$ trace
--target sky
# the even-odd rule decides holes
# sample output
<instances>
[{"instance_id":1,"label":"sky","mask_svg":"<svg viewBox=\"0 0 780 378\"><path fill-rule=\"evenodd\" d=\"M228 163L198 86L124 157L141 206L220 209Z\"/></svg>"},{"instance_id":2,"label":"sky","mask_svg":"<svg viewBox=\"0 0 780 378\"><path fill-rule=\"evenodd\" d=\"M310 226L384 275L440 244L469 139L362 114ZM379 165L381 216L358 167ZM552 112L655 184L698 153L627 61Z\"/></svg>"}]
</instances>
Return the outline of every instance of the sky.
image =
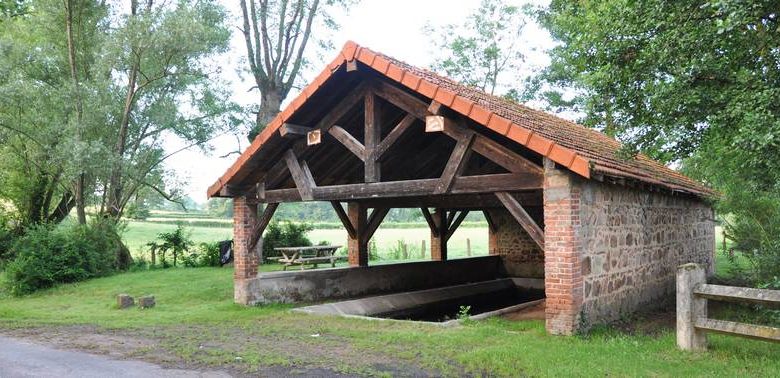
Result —
<instances>
[{"instance_id":1,"label":"sky","mask_svg":"<svg viewBox=\"0 0 780 378\"><path fill-rule=\"evenodd\" d=\"M339 30L332 32L332 42L337 50L323 54L329 63L344 43L349 40L420 67L428 67L436 55L431 51L434 36L426 35L423 30L427 24L435 28L450 24L459 24L479 6L479 0L365 0L333 14L340 26ZM234 154L224 158L219 157L233 151L246 148L248 144L246 137L229 134L213 139L210 153L204 153L197 149L189 150L176 154L167 161L166 168L175 172L185 194L200 204L206 202L206 189L221 176L238 157ZM223 78L230 83L234 101L245 105L258 102L258 91L249 91L255 83L249 78L236 72L241 66L245 49L240 31L234 29L229 53L219 57ZM550 36L536 25L530 25L525 28L521 41L529 70L537 69L547 64L544 50L554 46ZM240 14L237 1L225 1L224 4L232 14L234 25L239 25L237 19ZM321 71L323 64L303 74L303 81L307 83ZM185 145L177 140L165 140L166 150L173 151ZM536 5L545 5L548 1L529 1ZM291 93L287 101L294 99L298 93Z\"/></svg>"}]
</instances>

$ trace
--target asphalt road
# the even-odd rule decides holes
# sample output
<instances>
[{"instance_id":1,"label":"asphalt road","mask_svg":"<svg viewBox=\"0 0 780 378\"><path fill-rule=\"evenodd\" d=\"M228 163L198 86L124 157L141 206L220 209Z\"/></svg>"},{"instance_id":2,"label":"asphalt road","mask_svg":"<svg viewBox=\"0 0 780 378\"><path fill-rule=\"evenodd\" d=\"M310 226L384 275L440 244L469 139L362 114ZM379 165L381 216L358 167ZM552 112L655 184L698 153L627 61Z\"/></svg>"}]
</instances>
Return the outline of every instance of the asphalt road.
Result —
<instances>
[{"instance_id":1,"label":"asphalt road","mask_svg":"<svg viewBox=\"0 0 780 378\"><path fill-rule=\"evenodd\" d=\"M220 371L203 371L176 369L166 369L154 364L139 361L117 360L104 356L75 351L60 350L22 340L0 336L0 378L35 377L171 377L231 377L227 373Z\"/></svg>"}]
</instances>

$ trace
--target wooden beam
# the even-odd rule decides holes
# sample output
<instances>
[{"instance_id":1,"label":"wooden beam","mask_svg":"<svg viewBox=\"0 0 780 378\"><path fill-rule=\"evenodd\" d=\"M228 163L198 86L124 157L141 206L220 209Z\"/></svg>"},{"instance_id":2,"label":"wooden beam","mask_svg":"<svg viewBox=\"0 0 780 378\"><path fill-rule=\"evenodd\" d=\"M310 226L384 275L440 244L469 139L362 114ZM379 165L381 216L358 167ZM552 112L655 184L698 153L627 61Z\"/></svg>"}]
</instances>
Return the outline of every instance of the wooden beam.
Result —
<instances>
[{"instance_id":1,"label":"wooden beam","mask_svg":"<svg viewBox=\"0 0 780 378\"><path fill-rule=\"evenodd\" d=\"M467 210L460 210L454 218L450 226L448 227L446 236L444 241L448 241L449 239L454 233L461 224L470 211Z\"/></svg>"},{"instance_id":2,"label":"wooden beam","mask_svg":"<svg viewBox=\"0 0 780 378\"><path fill-rule=\"evenodd\" d=\"M375 208L372 212L368 220L366 228L361 236L365 240L366 244L371 239L390 209L391 208Z\"/></svg>"},{"instance_id":3,"label":"wooden beam","mask_svg":"<svg viewBox=\"0 0 780 378\"><path fill-rule=\"evenodd\" d=\"M369 84L365 82L361 82L353 91L348 94L321 119L314 128L327 131L332 127L350 110L360 101L364 99L365 95L369 90Z\"/></svg>"},{"instance_id":4,"label":"wooden beam","mask_svg":"<svg viewBox=\"0 0 780 378\"><path fill-rule=\"evenodd\" d=\"M492 232L496 232L497 230L497 225L494 220L492 216L488 210L484 210L482 211L488 225L490 231Z\"/></svg>"},{"instance_id":5,"label":"wooden beam","mask_svg":"<svg viewBox=\"0 0 780 378\"><path fill-rule=\"evenodd\" d=\"M528 214L525 210L509 192L498 192L494 194L504 205L507 209L523 228L542 250L544 250L544 232Z\"/></svg>"},{"instance_id":6,"label":"wooden beam","mask_svg":"<svg viewBox=\"0 0 780 378\"><path fill-rule=\"evenodd\" d=\"M304 200L313 200L313 190L316 186L307 167L304 169L298 161L292 149L288 149L284 156L286 164L295 183L301 198Z\"/></svg>"},{"instance_id":7,"label":"wooden beam","mask_svg":"<svg viewBox=\"0 0 780 378\"><path fill-rule=\"evenodd\" d=\"M367 160L366 159L366 151L364 145L361 143L348 132L340 126L334 126L329 130L329 134L337 140L355 155L363 161Z\"/></svg>"},{"instance_id":8,"label":"wooden beam","mask_svg":"<svg viewBox=\"0 0 780 378\"><path fill-rule=\"evenodd\" d=\"M376 152L377 157L381 158L384 154L398 139L413 123L415 120L414 116L407 114L387 135L377 147Z\"/></svg>"},{"instance_id":9,"label":"wooden beam","mask_svg":"<svg viewBox=\"0 0 780 378\"><path fill-rule=\"evenodd\" d=\"M483 135L478 134L475 138L472 148L474 151L500 166L513 173L524 172L536 172L543 175L543 168L508 148L493 140ZM446 117L440 116L428 116L426 119L426 132L442 132L454 139L458 140L474 132L463 125L460 125Z\"/></svg>"},{"instance_id":10,"label":"wooden beam","mask_svg":"<svg viewBox=\"0 0 780 378\"><path fill-rule=\"evenodd\" d=\"M377 148L380 142L381 136L381 108L373 93L368 93L365 98L364 103L364 117L365 123L364 140L365 144L364 161L365 170L364 174L365 182L370 183L375 182L379 182L381 178L381 165L378 158L377 152Z\"/></svg>"},{"instance_id":11,"label":"wooden beam","mask_svg":"<svg viewBox=\"0 0 780 378\"><path fill-rule=\"evenodd\" d=\"M333 185L312 187L313 199L325 201L336 200L375 199L385 197L409 197L434 195L433 191L439 183L439 178L414 180L394 181L375 183ZM505 173L485 175L456 177L449 194L458 194L491 193L499 191L513 191L536 190L542 189L542 178L528 173ZM300 191L295 189L279 189L275 190L266 190L266 202L295 202L301 200Z\"/></svg>"},{"instance_id":12,"label":"wooden beam","mask_svg":"<svg viewBox=\"0 0 780 378\"><path fill-rule=\"evenodd\" d=\"M434 190L434 194L441 194L449 192L457 176L461 176L469 159L472 143L474 139L474 132L461 137L452 152L441 176L440 181Z\"/></svg>"},{"instance_id":13,"label":"wooden beam","mask_svg":"<svg viewBox=\"0 0 780 378\"><path fill-rule=\"evenodd\" d=\"M438 237L439 235L439 228L435 222L428 208L426 207L421 207L420 209L423 215L423 216L427 223L433 235Z\"/></svg>"},{"instance_id":14,"label":"wooden beam","mask_svg":"<svg viewBox=\"0 0 780 378\"><path fill-rule=\"evenodd\" d=\"M289 123L285 123L279 128L279 132L282 137L291 138L296 138L306 136L313 129L308 127Z\"/></svg>"},{"instance_id":15,"label":"wooden beam","mask_svg":"<svg viewBox=\"0 0 780 378\"><path fill-rule=\"evenodd\" d=\"M356 238L357 234L355 225L353 225L343 207L340 202L336 201L330 201L330 202L336 213L338 217L348 234L349 238Z\"/></svg>"},{"instance_id":16,"label":"wooden beam","mask_svg":"<svg viewBox=\"0 0 780 378\"><path fill-rule=\"evenodd\" d=\"M395 86L384 81L379 80L372 83L373 85L375 95L376 95L419 119L424 120L428 112L428 104L424 101L402 89Z\"/></svg>"},{"instance_id":17,"label":"wooden beam","mask_svg":"<svg viewBox=\"0 0 780 378\"><path fill-rule=\"evenodd\" d=\"M427 109L430 114L433 115L441 115L443 112L444 108L442 104L437 101L434 100L433 99Z\"/></svg>"},{"instance_id":18,"label":"wooden beam","mask_svg":"<svg viewBox=\"0 0 780 378\"><path fill-rule=\"evenodd\" d=\"M268 203L265 207L262 214L253 229L250 242L249 251L252 251L257 245L264 231L270 222L272 217L279 205L279 203Z\"/></svg>"}]
</instances>

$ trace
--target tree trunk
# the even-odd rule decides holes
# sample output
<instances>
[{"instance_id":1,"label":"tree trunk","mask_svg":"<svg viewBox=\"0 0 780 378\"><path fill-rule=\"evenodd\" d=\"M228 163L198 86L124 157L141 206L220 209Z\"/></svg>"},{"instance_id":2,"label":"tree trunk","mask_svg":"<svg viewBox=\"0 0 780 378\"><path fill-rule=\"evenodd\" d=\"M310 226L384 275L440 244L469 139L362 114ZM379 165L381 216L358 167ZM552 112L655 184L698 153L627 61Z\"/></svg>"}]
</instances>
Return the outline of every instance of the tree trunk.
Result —
<instances>
[{"instance_id":1,"label":"tree trunk","mask_svg":"<svg viewBox=\"0 0 780 378\"><path fill-rule=\"evenodd\" d=\"M72 23L73 15L72 5L70 0L65 0L66 29L68 52L68 58L75 102L76 114L76 140L79 144L82 140L82 129L83 107L78 78L74 39L73 38L73 27ZM85 203L84 194L85 188L85 175L82 167L78 167L82 169L78 174L75 185L75 197L77 212L77 216L79 224L86 224Z\"/></svg>"},{"instance_id":2,"label":"tree trunk","mask_svg":"<svg viewBox=\"0 0 780 378\"><path fill-rule=\"evenodd\" d=\"M249 136L250 142L275 118L280 111L281 103L283 97L281 91L277 89L261 89L261 101L260 108L257 114L255 129L250 132Z\"/></svg>"}]
</instances>

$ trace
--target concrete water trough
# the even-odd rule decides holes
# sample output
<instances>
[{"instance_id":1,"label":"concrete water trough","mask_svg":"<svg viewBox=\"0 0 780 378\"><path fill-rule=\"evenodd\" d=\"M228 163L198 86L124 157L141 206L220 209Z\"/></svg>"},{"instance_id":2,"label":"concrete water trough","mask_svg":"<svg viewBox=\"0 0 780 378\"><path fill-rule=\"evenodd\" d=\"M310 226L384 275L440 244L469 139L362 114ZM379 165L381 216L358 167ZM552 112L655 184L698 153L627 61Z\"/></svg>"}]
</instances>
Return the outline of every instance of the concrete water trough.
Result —
<instances>
[{"instance_id":1,"label":"concrete water trough","mask_svg":"<svg viewBox=\"0 0 780 378\"><path fill-rule=\"evenodd\" d=\"M330 315L376 319L389 319L431 322L444 325L452 325L458 322L457 317L463 306L470 306L468 318L476 320L520 310L537 304L544 300L543 280L520 278L505 278L500 279L415 291L405 292L309 306L295 309L295 311L313 314Z\"/></svg>"}]
</instances>

